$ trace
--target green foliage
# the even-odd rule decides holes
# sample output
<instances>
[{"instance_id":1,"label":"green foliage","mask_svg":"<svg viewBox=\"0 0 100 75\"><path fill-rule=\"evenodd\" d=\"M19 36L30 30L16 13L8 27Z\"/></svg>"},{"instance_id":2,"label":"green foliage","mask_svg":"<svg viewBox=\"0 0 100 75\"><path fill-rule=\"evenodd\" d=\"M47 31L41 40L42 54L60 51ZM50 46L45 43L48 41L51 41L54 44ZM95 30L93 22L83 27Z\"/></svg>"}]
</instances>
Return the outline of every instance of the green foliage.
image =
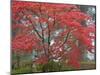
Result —
<instances>
[{"instance_id":1,"label":"green foliage","mask_svg":"<svg viewBox=\"0 0 100 75\"><path fill-rule=\"evenodd\" d=\"M33 67L30 65L28 65L32 63L30 62L22 63L24 64L28 64L24 66L22 66L19 68L14 68L12 71L12 75L19 74L33 73L47 72L54 72L65 71L69 71L78 70L68 65L64 65L63 63L59 62L55 62L51 60L52 61L50 61L46 64L42 65L38 64L32 64L35 66ZM81 64L81 68L78 69L88 69L89 68L94 69L95 67L95 62L88 62L82 61Z\"/></svg>"},{"instance_id":2,"label":"green foliage","mask_svg":"<svg viewBox=\"0 0 100 75\"><path fill-rule=\"evenodd\" d=\"M54 62L55 61L50 61L46 64L41 65L39 64L35 66L37 67L33 68L33 71L38 72L47 72L60 71L60 66L61 68L60 63Z\"/></svg>"},{"instance_id":3,"label":"green foliage","mask_svg":"<svg viewBox=\"0 0 100 75\"><path fill-rule=\"evenodd\" d=\"M15 69L12 70L12 75L17 74L30 73L32 72L31 68L27 66L28 67L23 67Z\"/></svg>"},{"instance_id":4,"label":"green foliage","mask_svg":"<svg viewBox=\"0 0 100 75\"><path fill-rule=\"evenodd\" d=\"M49 61L48 63L44 65L42 69L44 71L42 72L47 72L52 71L50 72L56 71L60 71L60 67L61 67L60 63L55 62L53 61Z\"/></svg>"}]
</instances>

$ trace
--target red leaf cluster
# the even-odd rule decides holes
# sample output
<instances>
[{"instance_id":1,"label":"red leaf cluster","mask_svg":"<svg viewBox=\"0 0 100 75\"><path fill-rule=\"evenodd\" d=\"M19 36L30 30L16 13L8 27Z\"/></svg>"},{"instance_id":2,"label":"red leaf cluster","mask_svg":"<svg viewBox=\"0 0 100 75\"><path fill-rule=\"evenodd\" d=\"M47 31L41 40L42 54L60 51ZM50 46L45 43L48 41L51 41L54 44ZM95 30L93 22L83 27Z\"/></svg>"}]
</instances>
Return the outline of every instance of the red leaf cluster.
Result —
<instances>
[{"instance_id":1,"label":"red leaf cluster","mask_svg":"<svg viewBox=\"0 0 100 75\"><path fill-rule=\"evenodd\" d=\"M16 36L15 37L12 41L12 48L16 51L17 49L20 53L20 50L27 51L25 52L30 51L32 52L32 49L37 47L37 43L35 42L39 42L39 39L36 38L36 36L27 34L28 35L24 34L20 34Z\"/></svg>"}]
</instances>

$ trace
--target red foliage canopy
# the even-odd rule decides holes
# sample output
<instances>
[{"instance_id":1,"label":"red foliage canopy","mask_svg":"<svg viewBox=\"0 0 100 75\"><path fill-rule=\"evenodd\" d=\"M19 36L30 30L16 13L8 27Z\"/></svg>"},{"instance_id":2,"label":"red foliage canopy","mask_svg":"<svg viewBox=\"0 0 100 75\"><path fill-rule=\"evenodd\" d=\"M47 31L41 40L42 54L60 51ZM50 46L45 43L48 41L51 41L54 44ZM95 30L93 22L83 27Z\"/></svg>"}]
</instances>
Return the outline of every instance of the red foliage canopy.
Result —
<instances>
[{"instance_id":1,"label":"red foliage canopy","mask_svg":"<svg viewBox=\"0 0 100 75\"><path fill-rule=\"evenodd\" d=\"M79 68L80 66L80 62L79 64L81 54L80 43L82 47L82 49L92 52L91 49L95 47L92 44L92 39L95 39L95 25L89 25L85 24L85 25L82 23L92 19L90 16L85 13L81 12L80 8L78 6L69 4L59 4L45 3L27 2L13 1L12 4L12 19L13 21L12 26L14 34L15 34L12 39L12 48L16 53L17 49L19 51L29 51L36 50L42 52L43 57L40 57L35 61L39 64L47 63L48 59L52 60L55 59L59 60L64 60L68 58L68 63L72 65L74 67ZM55 42L52 42L53 41Z\"/></svg>"}]
</instances>

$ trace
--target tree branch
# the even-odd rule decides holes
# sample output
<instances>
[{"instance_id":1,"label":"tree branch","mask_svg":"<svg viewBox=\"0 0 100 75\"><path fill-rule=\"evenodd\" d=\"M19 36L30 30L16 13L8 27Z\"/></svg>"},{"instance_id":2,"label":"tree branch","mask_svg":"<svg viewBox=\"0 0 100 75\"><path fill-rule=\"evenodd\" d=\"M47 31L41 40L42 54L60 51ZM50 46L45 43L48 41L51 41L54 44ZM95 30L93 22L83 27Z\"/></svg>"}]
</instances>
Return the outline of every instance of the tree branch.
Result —
<instances>
[{"instance_id":1,"label":"tree branch","mask_svg":"<svg viewBox=\"0 0 100 75\"><path fill-rule=\"evenodd\" d=\"M42 32L42 41L45 54L46 55L48 55L46 51L44 43L45 43L44 40L44 35L43 28L41 24L40 19L39 22ZM41 8L41 3L39 9L40 13L39 17L41 18L42 14L41 11L42 13Z\"/></svg>"},{"instance_id":2,"label":"tree branch","mask_svg":"<svg viewBox=\"0 0 100 75\"><path fill-rule=\"evenodd\" d=\"M27 19L30 19L30 21L32 24L32 26L34 30L37 34L39 37L39 38L43 39L43 38L39 33L37 29L35 28L34 23L33 23L30 18Z\"/></svg>"},{"instance_id":3,"label":"tree branch","mask_svg":"<svg viewBox=\"0 0 100 75\"><path fill-rule=\"evenodd\" d=\"M49 22L47 20L48 28L48 52L51 52L49 51L50 43L50 37L51 37L50 33L51 31L49 26ZM55 17L54 18L53 25L55 25ZM54 11L54 16L55 16L55 12ZM49 20L49 15L48 18Z\"/></svg>"},{"instance_id":4,"label":"tree branch","mask_svg":"<svg viewBox=\"0 0 100 75\"><path fill-rule=\"evenodd\" d=\"M67 41L70 34L70 30L69 30L64 41L58 48L61 48Z\"/></svg>"}]
</instances>

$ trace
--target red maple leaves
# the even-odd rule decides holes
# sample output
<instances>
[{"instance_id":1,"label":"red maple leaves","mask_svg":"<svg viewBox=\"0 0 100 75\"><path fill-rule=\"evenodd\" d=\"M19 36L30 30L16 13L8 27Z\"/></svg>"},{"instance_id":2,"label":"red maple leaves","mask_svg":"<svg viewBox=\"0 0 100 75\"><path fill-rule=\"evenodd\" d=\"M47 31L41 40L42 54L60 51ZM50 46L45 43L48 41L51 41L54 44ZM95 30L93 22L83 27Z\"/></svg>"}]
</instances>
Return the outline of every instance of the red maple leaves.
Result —
<instances>
[{"instance_id":1,"label":"red maple leaves","mask_svg":"<svg viewBox=\"0 0 100 75\"><path fill-rule=\"evenodd\" d=\"M16 51L17 51L21 52L19 51L22 50L26 52L32 52L32 49L37 47L37 43L35 42L40 42L38 38L37 40L37 37L33 35L25 34L17 34L17 36L15 36L15 37L12 41L12 47L16 53Z\"/></svg>"}]
</instances>

